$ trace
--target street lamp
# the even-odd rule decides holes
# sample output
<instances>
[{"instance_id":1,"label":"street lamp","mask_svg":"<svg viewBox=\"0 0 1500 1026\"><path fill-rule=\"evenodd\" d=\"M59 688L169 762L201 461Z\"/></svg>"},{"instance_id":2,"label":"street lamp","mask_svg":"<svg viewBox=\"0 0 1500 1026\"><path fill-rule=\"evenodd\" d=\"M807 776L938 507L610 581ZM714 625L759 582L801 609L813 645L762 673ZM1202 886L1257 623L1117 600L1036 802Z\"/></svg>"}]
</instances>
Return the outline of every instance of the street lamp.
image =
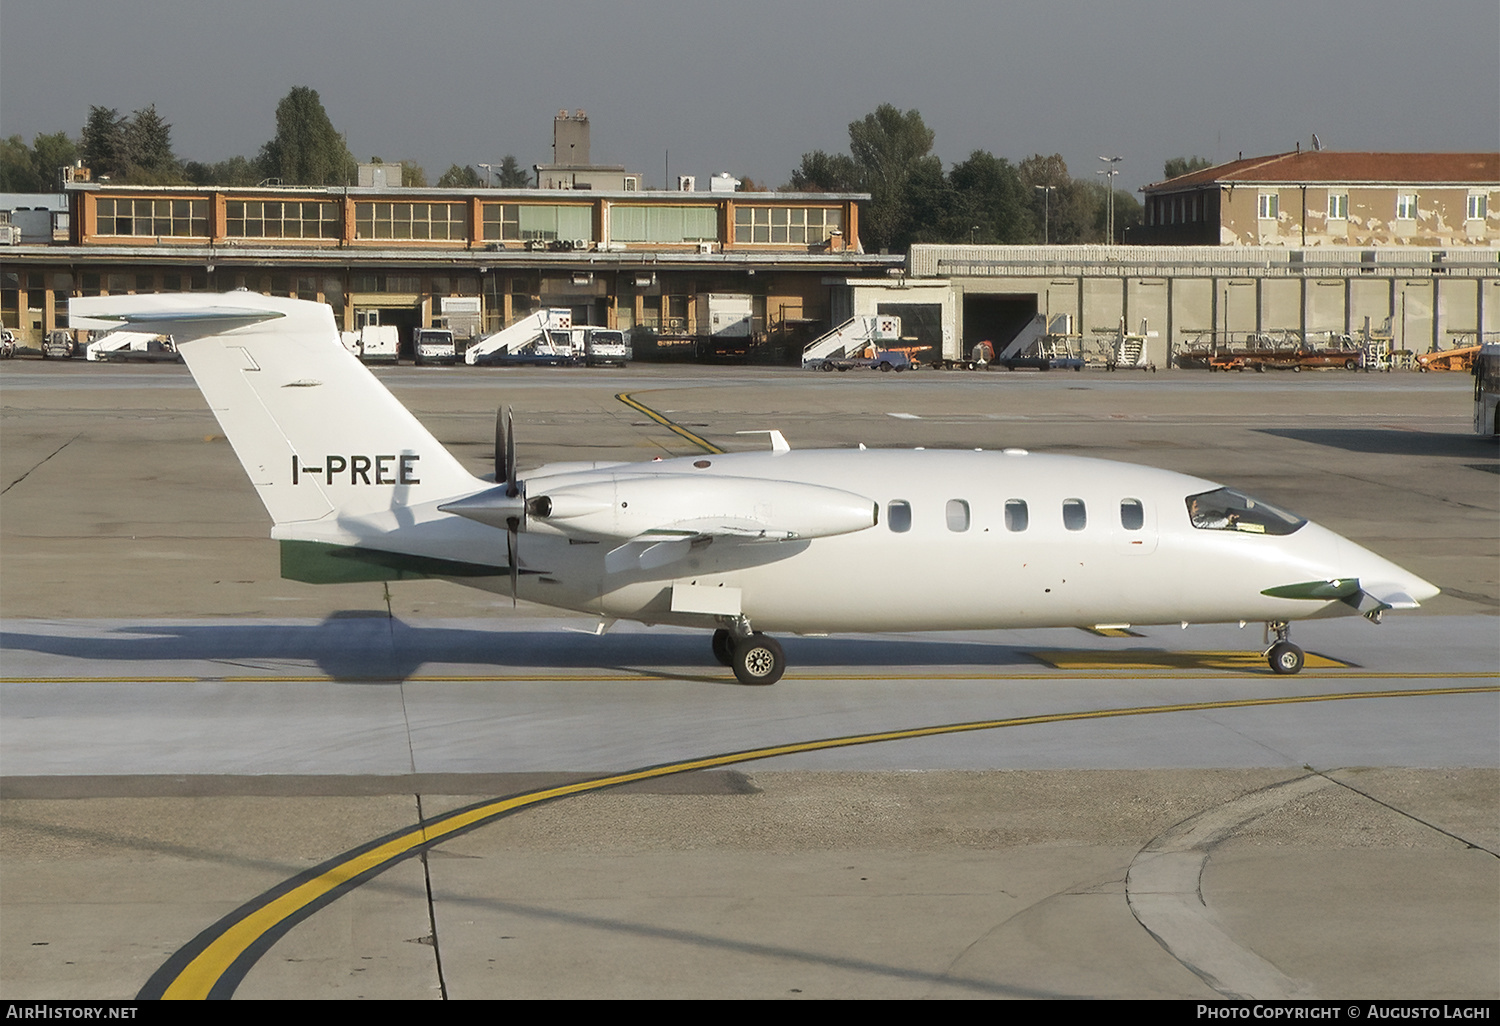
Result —
<instances>
[{"instance_id":1,"label":"street lamp","mask_svg":"<svg viewBox=\"0 0 1500 1026\"><path fill-rule=\"evenodd\" d=\"M482 168L486 171L486 188L492 188L491 183L492 179L491 175L492 169L492 165L487 163L480 163L475 166Z\"/></svg>"},{"instance_id":2,"label":"street lamp","mask_svg":"<svg viewBox=\"0 0 1500 1026\"><path fill-rule=\"evenodd\" d=\"M1049 229L1050 211L1050 193L1056 190L1056 186L1046 185L1034 185L1034 189L1043 193L1044 197L1044 245L1050 244L1050 233Z\"/></svg>"},{"instance_id":3,"label":"street lamp","mask_svg":"<svg viewBox=\"0 0 1500 1026\"><path fill-rule=\"evenodd\" d=\"M974 224L971 228L971 245L975 245L977 231L978 231L980 226Z\"/></svg>"},{"instance_id":4,"label":"street lamp","mask_svg":"<svg viewBox=\"0 0 1500 1026\"><path fill-rule=\"evenodd\" d=\"M1121 173L1114 165L1122 160L1122 156L1101 156L1097 158L1107 163L1107 168L1095 172L1105 176L1108 189L1107 243L1111 245L1115 242L1113 228L1113 178Z\"/></svg>"}]
</instances>

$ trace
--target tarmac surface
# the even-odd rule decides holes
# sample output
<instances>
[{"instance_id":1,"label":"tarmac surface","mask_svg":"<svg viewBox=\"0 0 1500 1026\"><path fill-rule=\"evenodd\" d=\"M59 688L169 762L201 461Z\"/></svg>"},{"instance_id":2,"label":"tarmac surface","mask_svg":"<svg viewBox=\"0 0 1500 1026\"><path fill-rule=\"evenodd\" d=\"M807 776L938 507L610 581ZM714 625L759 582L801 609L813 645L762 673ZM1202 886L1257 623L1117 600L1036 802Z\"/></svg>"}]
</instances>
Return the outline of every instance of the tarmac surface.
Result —
<instances>
[{"instance_id":1,"label":"tarmac surface","mask_svg":"<svg viewBox=\"0 0 1500 1026\"><path fill-rule=\"evenodd\" d=\"M0 998L130 998L142 993L285 998L709 997L1048 997L1497 999L1500 991L1500 468L1495 441L1469 435L1471 382L1454 374L810 374L773 368L386 369L379 375L476 473L489 470L494 406L515 406L520 463L690 454L693 442L617 398L619 394L727 450L766 444L736 431L778 428L794 446L1019 446L1147 463L1226 482L1314 519L1438 584L1445 593L1415 613L1295 625L1309 665L1297 678L1273 677L1260 659L1261 625L1138 629L1134 638L1045 630L786 639L791 670L775 688L740 688L695 632L620 627L594 638L590 622L433 581L314 587L281 580L267 517L183 368L11 362L0 377Z\"/></svg>"}]
</instances>

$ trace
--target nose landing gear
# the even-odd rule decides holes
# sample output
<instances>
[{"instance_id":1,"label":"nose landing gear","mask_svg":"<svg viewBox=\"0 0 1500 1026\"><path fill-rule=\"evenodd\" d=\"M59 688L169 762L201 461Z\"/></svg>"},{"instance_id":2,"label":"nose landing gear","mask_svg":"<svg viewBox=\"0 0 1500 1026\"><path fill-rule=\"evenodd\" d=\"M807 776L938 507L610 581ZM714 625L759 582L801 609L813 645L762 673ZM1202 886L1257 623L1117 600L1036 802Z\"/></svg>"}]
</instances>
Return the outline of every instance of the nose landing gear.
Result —
<instances>
[{"instance_id":1,"label":"nose landing gear","mask_svg":"<svg viewBox=\"0 0 1500 1026\"><path fill-rule=\"evenodd\" d=\"M1277 640L1270 645L1264 653L1273 672L1282 675L1291 675L1299 673L1304 664L1304 651L1289 641L1289 623L1285 621L1273 621L1266 624L1267 639L1273 632Z\"/></svg>"},{"instance_id":2,"label":"nose landing gear","mask_svg":"<svg viewBox=\"0 0 1500 1026\"><path fill-rule=\"evenodd\" d=\"M752 631L746 618L738 617L732 629L721 628L714 631L711 650L718 662L731 668L739 682L748 685L769 685L778 682L787 667L783 649L775 639L759 632Z\"/></svg>"}]
</instances>

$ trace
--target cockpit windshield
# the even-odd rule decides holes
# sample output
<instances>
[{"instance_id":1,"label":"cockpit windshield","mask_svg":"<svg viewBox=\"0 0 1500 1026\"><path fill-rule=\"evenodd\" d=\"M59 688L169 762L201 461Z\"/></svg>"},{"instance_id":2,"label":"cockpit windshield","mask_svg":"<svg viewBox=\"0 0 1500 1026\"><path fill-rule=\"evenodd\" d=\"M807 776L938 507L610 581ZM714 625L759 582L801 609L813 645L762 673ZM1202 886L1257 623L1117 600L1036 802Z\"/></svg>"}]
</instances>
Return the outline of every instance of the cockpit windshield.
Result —
<instances>
[{"instance_id":1,"label":"cockpit windshield","mask_svg":"<svg viewBox=\"0 0 1500 1026\"><path fill-rule=\"evenodd\" d=\"M1287 535L1296 531L1306 523L1305 519L1228 488L1188 496L1186 500L1190 521L1195 528L1272 535Z\"/></svg>"}]
</instances>

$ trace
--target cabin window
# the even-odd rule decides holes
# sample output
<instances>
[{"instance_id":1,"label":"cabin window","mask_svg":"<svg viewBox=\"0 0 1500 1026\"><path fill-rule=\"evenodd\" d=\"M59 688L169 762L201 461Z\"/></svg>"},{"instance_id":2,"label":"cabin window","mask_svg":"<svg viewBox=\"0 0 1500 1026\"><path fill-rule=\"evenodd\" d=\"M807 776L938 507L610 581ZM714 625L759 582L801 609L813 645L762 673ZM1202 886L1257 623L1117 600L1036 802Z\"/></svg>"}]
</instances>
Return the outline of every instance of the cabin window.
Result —
<instances>
[{"instance_id":1,"label":"cabin window","mask_svg":"<svg viewBox=\"0 0 1500 1026\"><path fill-rule=\"evenodd\" d=\"M968 530L970 525L970 508L967 501L959 499L950 499L946 506L946 521L949 530L955 532L963 532Z\"/></svg>"},{"instance_id":2,"label":"cabin window","mask_svg":"<svg viewBox=\"0 0 1500 1026\"><path fill-rule=\"evenodd\" d=\"M903 500L894 500L888 503L887 520L891 532L902 533L907 532L911 529L912 519L910 502Z\"/></svg>"},{"instance_id":3,"label":"cabin window","mask_svg":"<svg viewBox=\"0 0 1500 1026\"><path fill-rule=\"evenodd\" d=\"M1075 498L1065 499L1062 507L1064 527L1070 531L1082 531L1086 526L1087 518L1085 505L1082 499Z\"/></svg>"},{"instance_id":4,"label":"cabin window","mask_svg":"<svg viewBox=\"0 0 1500 1026\"><path fill-rule=\"evenodd\" d=\"M1206 530L1218 530L1271 535L1285 535L1293 533L1306 523L1305 519L1228 488L1222 488L1214 491L1188 496L1186 501L1190 523L1196 528Z\"/></svg>"},{"instance_id":5,"label":"cabin window","mask_svg":"<svg viewBox=\"0 0 1500 1026\"><path fill-rule=\"evenodd\" d=\"M1004 512L1006 529L1012 532L1021 532L1027 530L1029 519L1028 506L1025 500L1015 499L1010 499L1005 502Z\"/></svg>"},{"instance_id":6,"label":"cabin window","mask_svg":"<svg viewBox=\"0 0 1500 1026\"><path fill-rule=\"evenodd\" d=\"M1140 530L1144 523L1144 515L1142 503L1139 499L1127 498L1120 501L1120 517L1122 527L1127 530L1134 531Z\"/></svg>"}]
</instances>

